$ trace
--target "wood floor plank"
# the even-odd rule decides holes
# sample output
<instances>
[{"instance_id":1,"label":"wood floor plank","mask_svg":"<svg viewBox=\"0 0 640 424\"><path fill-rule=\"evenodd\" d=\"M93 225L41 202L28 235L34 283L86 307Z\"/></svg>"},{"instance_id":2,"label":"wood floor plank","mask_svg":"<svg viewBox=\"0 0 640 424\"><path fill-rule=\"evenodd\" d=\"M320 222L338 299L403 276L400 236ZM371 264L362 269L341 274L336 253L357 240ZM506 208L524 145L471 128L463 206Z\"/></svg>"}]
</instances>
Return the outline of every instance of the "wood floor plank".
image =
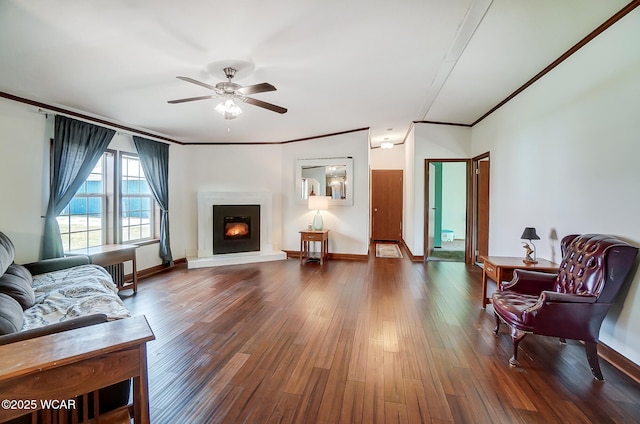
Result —
<instances>
[{"instance_id":1,"label":"wood floor plank","mask_svg":"<svg viewBox=\"0 0 640 424\"><path fill-rule=\"evenodd\" d=\"M366 423L374 423L376 424L385 422L385 389L384 382L385 378L384 373L384 356L383 341L372 340L369 345L367 360L367 366L365 384L364 413L363 421Z\"/></svg>"},{"instance_id":2,"label":"wood floor plank","mask_svg":"<svg viewBox=\"0 0 640 424\"><path fill-rule=\"evenodd\" d=\"M493 334L494 318L491 305L480 308L482 270L476 266L452 262L412 262L407 258L398 259L376 258L372 255L367 262L330 260L324 265L300 265L297 259L262 263L187 270L184 265L140 280L136 296L122 292L123 301L134 315L145 314L157 338L147 346L151 422L155 424L194 423L394 423L550 423L555 422L640 423L640 386L606 362L600 361L606 381L593 381L582 344L573 340L561 346L556 339L528 335L520 345L520 367L512 368L506 363L511 355L511 340L505 327L497 337Z\"/></svg>"},{"instance_id":3,"label":"wood floor plank","mask_svg":"<svg viewBox=\"0 0 640 424\"><path fill-rule=\"evenodd\" d=\"M345 385L344 396L339 422L345 424L357 424L364 423L363 419L365 386L364 382L354 381L350 381L348 380Z\"/></svg>"}]
</instances>

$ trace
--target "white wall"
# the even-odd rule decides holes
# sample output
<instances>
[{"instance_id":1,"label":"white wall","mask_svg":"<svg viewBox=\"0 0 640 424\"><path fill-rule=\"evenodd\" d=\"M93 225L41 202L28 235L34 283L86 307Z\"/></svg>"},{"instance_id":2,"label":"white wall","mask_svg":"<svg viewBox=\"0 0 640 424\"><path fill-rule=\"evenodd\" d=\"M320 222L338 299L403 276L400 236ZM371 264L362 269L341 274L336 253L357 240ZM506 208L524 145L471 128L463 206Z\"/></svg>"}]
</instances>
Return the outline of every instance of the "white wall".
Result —
<instances>
[{"instance_id":1,"label":"white wall","mask_svg":"<svg viewBox=\"0 0 640 424\"><path fill-rule=\"evenodd\" d=\"M405 212L405 217L403 237L411 253L416 256L424 255L424 223L425 159L467 159L471 157L471 129L467 127L444 125L416 123L413 129L413 141L407 144L405 155L407 168L405 181L412 179L407 195L412 199L405 199L405 207L412 207L411 211Z\"/></svg>"},{"instance_id":2,"label":"white wall","mask_svg":"<svg viewBox=\"0 0 640 424\"><path fill-rule=\"evenodd\" d=\"M415 150L415 126L412 126L406 138L404 146L404 159L405 163L404 168L403 207L403 217L402 236L406 245L411 252L415 252L416 237L415 233L416 229L415 190L416 183L415 178L415 164L413 157Z\"/></svg>"},{"instance_id":3,"label":"white wall","mask_svg":"<svg viewBox=\"0 0 640 424\"><path fill-rule=\"evenodd\" d=\"M49 140L53 134L52 120L47 121L45 116L34 111L25 105L0 98L0 198L2 202L0 209L0 231L9 236L16 248L16 263L25 263L38 260L40 250L44 219L47 207L49 184Z\"/></svg>"},{"instance_id":4,"label":"white wall","mask_svg":"<svg viewBox=\"0 0 640 424\"><path fill-rule=\"evenodd\" d=\"M324 227L331 230L329 237L329 249L331 253L362 255L368 254L369 238L369 156L368 130L282 145L282 190L283 208L282 249L296 251L300 250L300 230L304 229L312 220L314 212L303 205L296 204L295 175L295 161L299 159L311 159L345 157L352 157L354 175L352 180L354 196L353 205L331 205L329 210L322 211Z\"/></svg>"},{"instance_id":5,"label":"white wall","mask_svg":"<svg viewBox=\"0 0 640 424\"><path fill-rule=\"evenodd\" d=\"M370 149L370 168L373 170L395 170L404 169L405 161L405 144L397 144L391 149L382 149L380 148Z\"/></svg>"},{"instance_id":6,"label":"white wall","mask_svg":"<svg viewBox=\"0 0 640 424\"><path fill-rule=\"evenodd\" d=\"M282 249L282 230L283 226L282 213L283 196L281 181L283 177L282 145L250 145L244 146L232 145L196 146L185 146L184 184L181 189L184 195L184 202L181 206L183 213L182 230L186 236L185 241L186 248L185 256L197 256L197 191L234 192L267 192L272 194L272 239L274 249Z\"/></svg>"},{"instance_id":7,"label":"white wall","mask_svg":"<svg viewBox=\"0 0 640 424\"><path fill-rule=\"evenodd\" d=\"M542 79L473 128L473 154L491 151L490 198L490 235L489 254L523 256L519 235L525 226L535 226L541 239L537 244L538 256L558 261L560 257L559 240L549 240L550 230L555 230L560 238L571 233L602 233L616 235L640 247L640 228L638 214L640 207L640 173L638 165L640 158L640 144L638 136L640 80L640 57L637 42L640 37L640 10L636 10L599 36ZM634 362L640 365L640 278L638 272L625 299L620 299L605 320L600 336L603 342Z\"/></svg>"}]
</instances>

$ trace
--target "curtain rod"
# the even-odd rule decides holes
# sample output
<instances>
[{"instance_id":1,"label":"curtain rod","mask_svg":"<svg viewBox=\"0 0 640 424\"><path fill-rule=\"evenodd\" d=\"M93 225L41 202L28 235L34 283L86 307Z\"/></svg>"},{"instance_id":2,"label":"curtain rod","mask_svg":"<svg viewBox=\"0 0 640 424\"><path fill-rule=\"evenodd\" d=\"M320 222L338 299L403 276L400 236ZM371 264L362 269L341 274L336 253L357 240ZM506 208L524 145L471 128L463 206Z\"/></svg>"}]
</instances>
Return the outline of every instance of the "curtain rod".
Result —
<instances>
[{"instance_id":1,"label":"curtain rod","mask_svg":"<svg viewBox=\"0 0 640 424\"><path fill-rule=\"evenodd\" d=\"M183 143L165 137L152 134L144 131L138 130L122 125L113 123L97 118L87 117L81 114L77 114L73 112L63 112L52 110L48 108L39 107L34 111L40 114L44 114L46 116L51 115L53 116L58 115L63 116L92 124L98 123L103 127L115 130L119 134L125 134L135 136L143 136L146 138L153 139L157 141L165 142L169 141L174 143L181 144Z\"/></svg>"},{"instance_id":2,"label":"curtain rod","mask_svg":"<svg viewBox=\"0 0 640 424\"><path fill-rule=\"evenodd\" d=\"M72 111L59 107L47 104L0 91L0 97L33 106L37 108L36 112L38 113L67 116L68 117L90 123L96 123L115 130L120 130L132 135L139 135L155 139L155 140L173 143L183 145L184 143L170 138L154 134L126 126L126 125L110 122L104 119L93 117L77 112Z\"/></svg>"}]
</instances>

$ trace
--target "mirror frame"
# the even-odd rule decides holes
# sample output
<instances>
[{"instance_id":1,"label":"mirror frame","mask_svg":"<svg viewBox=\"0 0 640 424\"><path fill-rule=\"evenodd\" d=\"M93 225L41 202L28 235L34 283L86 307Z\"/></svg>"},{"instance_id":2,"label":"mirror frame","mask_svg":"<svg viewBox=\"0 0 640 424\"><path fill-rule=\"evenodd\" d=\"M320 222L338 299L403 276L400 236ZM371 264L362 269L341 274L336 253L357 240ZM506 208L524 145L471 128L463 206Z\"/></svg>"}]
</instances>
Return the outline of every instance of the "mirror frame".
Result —
<instances>
[{"instance_id":1,"label":"mirror frame","mask_svg":"<svg viewBox=\"0 0 640 424\"><path fill-rule=\"evenodd\" d=\"M353 158L349 157L344 157L342 158L312 159L297 159L295 165L295 185L294 189L296 204L301 205L306 205L309 200L301 198L302 186L302 171L303 167L325 166L346 166L346 199L329 199L329 205L353 205L353 186L354 182L353 165Z\"/></svg>"}]
</instances>

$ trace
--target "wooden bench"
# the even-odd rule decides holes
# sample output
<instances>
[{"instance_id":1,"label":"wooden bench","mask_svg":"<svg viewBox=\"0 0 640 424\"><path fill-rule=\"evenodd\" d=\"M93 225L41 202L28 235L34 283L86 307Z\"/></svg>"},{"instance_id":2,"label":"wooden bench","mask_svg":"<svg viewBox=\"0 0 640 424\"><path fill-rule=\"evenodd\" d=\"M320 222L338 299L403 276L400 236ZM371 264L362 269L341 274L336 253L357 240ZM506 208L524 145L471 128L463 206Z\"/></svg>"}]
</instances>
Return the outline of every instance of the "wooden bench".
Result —
<instances>
[{"instance_id":1,"label":"wooden bench","mask_svg":"<svg viewBox=\"0 0 640 424\"><path fill-rule=\"evenodd\" d=\"M146 353L146 343L155 337L144 315L76 329L0 346L0 399L3 403L0 409L0 423L31 413L33 422L66 422L67 417L72 417L73 422L89 422L87 395L107 386L133 378L133 404L111 412L108 417L100 418L100 422L114 422L116 417L122 417L125 413L132 412L135 423L149 423L148 384ZM84 411L78 411L75 399L84 395Z\"/></svg>"}]
</instances>

